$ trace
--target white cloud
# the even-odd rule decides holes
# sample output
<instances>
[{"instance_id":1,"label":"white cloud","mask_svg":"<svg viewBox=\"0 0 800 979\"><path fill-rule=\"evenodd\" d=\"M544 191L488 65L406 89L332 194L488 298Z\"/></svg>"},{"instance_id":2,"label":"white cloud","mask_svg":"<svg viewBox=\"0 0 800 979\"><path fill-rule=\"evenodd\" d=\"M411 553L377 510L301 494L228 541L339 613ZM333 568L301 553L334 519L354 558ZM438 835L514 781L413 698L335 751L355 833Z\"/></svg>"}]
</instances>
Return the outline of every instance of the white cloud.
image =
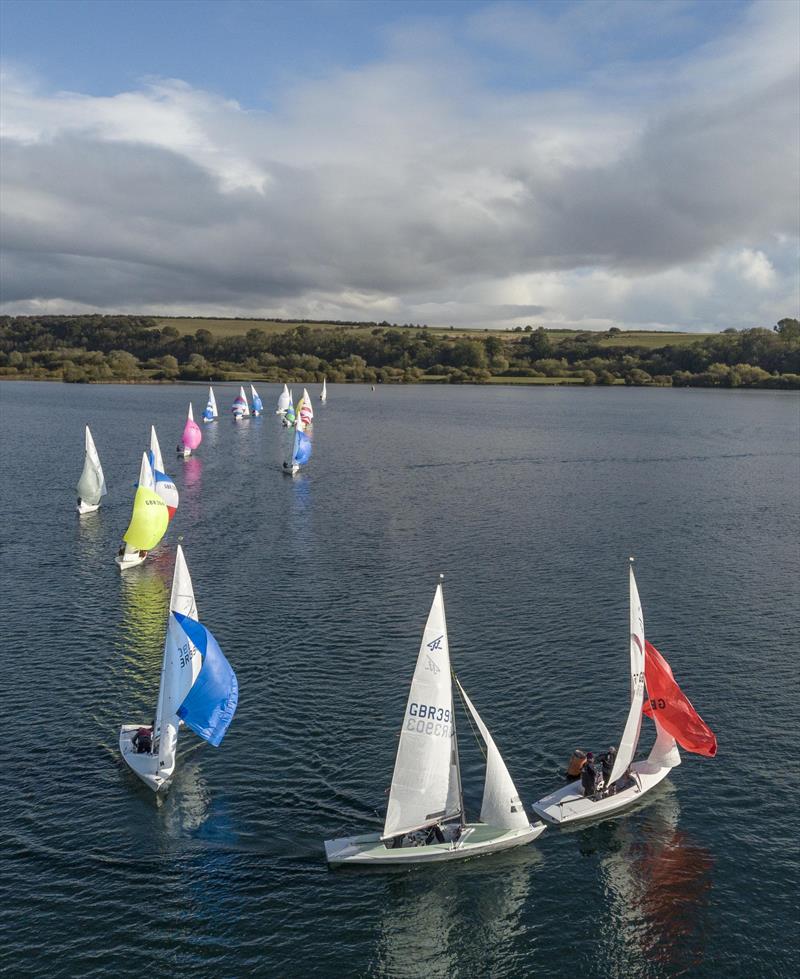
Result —
<instances>
[{"instance_id":1,"label":"white cloud","mask_svg":"<svg viewBox=\"0 0 800 979\"><path fill-rule=\"evenodd\" d=\"M748 8L739 28L672 63L608 63L592 68L593 86L508 92L489 87L483 70L437 31L411 55L411 39L398 31L388 60L297 84L272 96L272 110L257 112L172 79L106 98L46 91L12 74L3 84L3 309L102 309L389 319L477 325L536 321L582 325L659 323L693 328L738 326L795 313L797 298L796 238L798 229L798 106L795 5L764 3ZM540 16L534 8L501 4L472 19L468 30L507 48L531 42L520 26ZM573 6L551 29L551 50L576 50L575 27L603 13L606 44L613 48L618 4ZM633 4L638 32L681 31L691 7Z\"/></svg>"}]
</instances>

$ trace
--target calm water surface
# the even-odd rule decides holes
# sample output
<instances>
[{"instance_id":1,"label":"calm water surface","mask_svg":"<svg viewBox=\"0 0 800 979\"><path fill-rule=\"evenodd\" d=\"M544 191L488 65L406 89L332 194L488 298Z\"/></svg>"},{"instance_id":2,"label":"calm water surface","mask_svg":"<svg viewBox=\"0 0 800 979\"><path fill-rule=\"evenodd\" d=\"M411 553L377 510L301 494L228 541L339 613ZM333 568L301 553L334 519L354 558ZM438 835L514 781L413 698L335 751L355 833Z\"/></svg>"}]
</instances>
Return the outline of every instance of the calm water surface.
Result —
<instances>
[{"instance_id":1,"label":"calm water surface","mask_svg":"<svg viewBox=\"0 0 800 979\"><path fill-rule=\"evenodd\" d=\"M649 390L331 386L328 405L316 407L313 461L292 481L279 474L279 428L273 415L235 426L227 412L237 388L215 388L225 418L208 427L196 458L174 459L189 397L201 412L205 388L0 384L3 674L0 967L9 973L54 976L220 975L425 977L790 976L797 957L797 713L799 400L789 393ZM648 636L667 656L679 681L719 738L717 759L688 755L665 783L627 816L568 831L549 830L532 846L462 863L391 871L327 870L321 841L337 834L378 829L411 674L438 573L444 571L452 661L503 753L522 797L532 802L559 784L558 773L574 747L602 749L619 738L627 711L627 556L634 553ZM201 615L239 673L239 712L220 750L183 736L177 778L160 806L122 765L116 751L119 723L151 719L156 696L175 545L184 544ZM182 503L164 541L143 566L121 576L114 562L151 422L156 424ZM92 427L110 490L101 512L78 520L73 507L87 421ZM467 810L480 809L482 758L462 719L461 742ZM265 385L261 395L271 407L279 390Z\"/></svg>"}]
</instances>

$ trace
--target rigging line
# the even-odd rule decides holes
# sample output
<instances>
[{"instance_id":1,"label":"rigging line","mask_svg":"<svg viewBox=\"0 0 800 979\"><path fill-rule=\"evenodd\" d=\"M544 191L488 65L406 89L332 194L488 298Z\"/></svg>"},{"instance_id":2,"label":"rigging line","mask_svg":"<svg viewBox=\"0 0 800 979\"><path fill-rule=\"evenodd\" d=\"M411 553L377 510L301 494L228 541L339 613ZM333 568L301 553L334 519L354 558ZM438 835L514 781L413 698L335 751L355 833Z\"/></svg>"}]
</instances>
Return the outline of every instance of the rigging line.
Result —
<instances>
[{"instance_id":1,"label":"rigging line","mask_svg":"<svg viewBox=\"0 0 800 979\"><path fill-rule=\"evenodd\" d=\"M477 733L472 720L470 712L465 702L457 676L451 668L451 675L456 681L456 687L463 707L472 732L478 745L480 751L483 756L485 761L488 761L486 752L482 740Z\"/></svg>"}]
</instances>

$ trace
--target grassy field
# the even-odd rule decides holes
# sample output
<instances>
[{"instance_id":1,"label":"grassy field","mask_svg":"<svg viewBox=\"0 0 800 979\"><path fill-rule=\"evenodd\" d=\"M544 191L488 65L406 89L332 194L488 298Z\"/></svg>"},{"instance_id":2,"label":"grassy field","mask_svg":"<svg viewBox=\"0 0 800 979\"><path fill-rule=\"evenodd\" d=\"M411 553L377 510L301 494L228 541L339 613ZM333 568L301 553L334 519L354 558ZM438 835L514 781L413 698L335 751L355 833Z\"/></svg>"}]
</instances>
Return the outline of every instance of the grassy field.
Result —
<instances>
[{"instance_id":1,"label":"grassy field","mask_svg":"<svg viewBox=\"0 0 800 979\"><path fill-rule=\"evenodd\" d=\"M256 328L269 333L280 333L300 324L296 322L280 322L264 319L216 319L169 317L156 317L159 327L172 326L182 334L192 334L201 329L207 329L216 337L226 337L246 334L250 330ZM655 348L667 345L685 345L697 342L714 335L710 333L689 333L646 331L622 331L609 337L604 334L598 334L598 341L603 347L624 346ZM442 336L479 338L493 335L508 339L521 339L526 335L505 330L481 330L430 328L432 334ZM376 328L371 324L347 327L325 322L305 323L311 330L348 329L370 330ZM548 335L556 342L576 335L575 331L548 330ZM416 332L416 326L409 328ZM408 329L403 326L396 329Z\"/></svg>"}]
</instances>

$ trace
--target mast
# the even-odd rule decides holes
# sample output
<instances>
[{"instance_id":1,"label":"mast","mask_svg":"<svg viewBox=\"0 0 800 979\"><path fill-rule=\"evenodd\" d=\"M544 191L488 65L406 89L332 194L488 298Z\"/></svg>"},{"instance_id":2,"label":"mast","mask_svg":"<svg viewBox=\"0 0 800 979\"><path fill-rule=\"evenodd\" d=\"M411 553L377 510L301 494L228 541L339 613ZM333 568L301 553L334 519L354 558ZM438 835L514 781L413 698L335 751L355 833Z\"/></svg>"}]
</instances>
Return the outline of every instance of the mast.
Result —
<instances>
[{"instance_id":1,"label":"mast","mask_svg":"<svg viewBox=\"0 0 800 979\"><path fill-rule=\"evenodd\" d=\"M452 680L453 674L451 665L451 723L452 727L451 742L451 764L455 767L459 809L459 817L462 830L465 825L465 813L463 797L463 791L460 767L460 757L458 749L458 745L454 704L454 700L452 696ZM439 576L440 585L443 594L444 576L441 572ZM446 614L442 603L444 625L446 631Z\"/></svg>"}]
</instances>

